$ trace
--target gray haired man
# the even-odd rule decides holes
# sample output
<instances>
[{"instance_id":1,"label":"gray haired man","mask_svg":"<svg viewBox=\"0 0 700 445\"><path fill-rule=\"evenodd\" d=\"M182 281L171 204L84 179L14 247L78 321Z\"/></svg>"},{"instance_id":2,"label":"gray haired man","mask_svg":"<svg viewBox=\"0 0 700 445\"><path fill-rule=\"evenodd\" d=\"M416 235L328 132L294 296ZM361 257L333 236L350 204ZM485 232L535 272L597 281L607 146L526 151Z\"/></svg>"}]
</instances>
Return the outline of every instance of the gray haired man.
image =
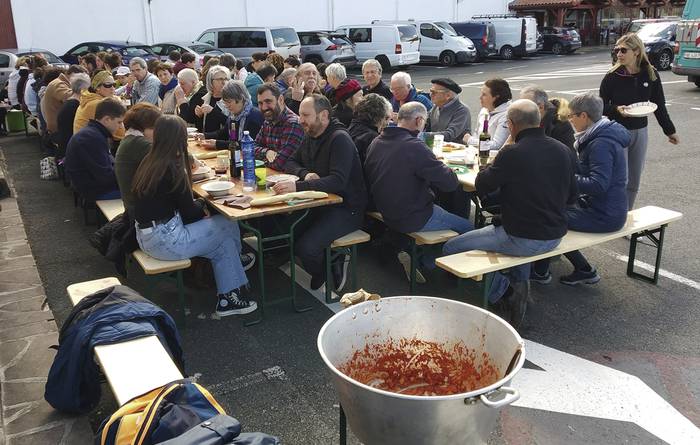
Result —
<instances>
[{"instance_id":1,"label":"gray haired man","mask_svg":"<svg viewBox=\"0 0 700 445\"><path fill-rule=\"evenodd\" d=\"M130 69L136 80L134 82L132 89L132 104L136 104L140 102L146 102L158 105L159 96L158 95L160 82L158 78L147 70L147 64L145 60L139 57L133 57L129 64Z\"/></svg>"},{"instance_id":2,"label":"gray haired man","mask_svg":"<svg viewBox=\"0 0 700 445\"><path fill-rule=\"evenodd\" d=\"M541 125L547 135L563 143L573 150L574 140L574 129L565 116L560 116L561 110L561 105L559 99L554 99L550 101L546 91L540 87L535 85L528 85L521 89L520 94L520 99L527 99L536 103L539 109L541 117Z\"/></svg>"},{"instance_id":3,"label":"gray haired man","mask_svg":"<svg viewBox=\"0 0 700 445\"><path fill-rule=\"evenodd\" d=\"M434 106L429 115L426 131L442 134L445 142L456 142L460 143L466 133L471 133L471 119L470 110L459 100L459 95L462 91L461 87L451 79L447 78L437 78L431 80L430 96Z\"/></svg>"}]
</instances>

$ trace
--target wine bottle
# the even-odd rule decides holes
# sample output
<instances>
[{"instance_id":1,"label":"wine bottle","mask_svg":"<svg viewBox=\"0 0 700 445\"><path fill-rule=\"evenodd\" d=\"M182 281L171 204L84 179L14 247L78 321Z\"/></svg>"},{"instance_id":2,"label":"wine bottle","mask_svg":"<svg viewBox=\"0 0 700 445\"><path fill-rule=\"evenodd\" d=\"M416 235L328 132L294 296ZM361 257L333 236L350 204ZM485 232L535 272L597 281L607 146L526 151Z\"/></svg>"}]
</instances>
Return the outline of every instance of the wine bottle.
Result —
<instances>
[{"instance_id":1,"label":"wine bottle","mask_svg":"<svg viewBox=\"0 0 700 445\"><path fill-rule=\"evenodd\" d=\"M483 130L479 136L479 162L481 166L486 166L488 163L490 147L488 143L492 138L488 132L489 126L488 115L486 115L484 121L483 126Z\"/></svg>"},{"instance_id":2,"label":"wine bottle","mask_svg":"<svg viewBox=\"0 0 700 445\"><path fill-rule=\"evenodd\" d=\"M231 122L231 126L229 132L229 136L230 140L229 144L230 158L230 165L229 174L232 179L241 177L240 176L241 148L239 142L238 143L236 124L235 122Z\"/></svg>"}]
</instances>

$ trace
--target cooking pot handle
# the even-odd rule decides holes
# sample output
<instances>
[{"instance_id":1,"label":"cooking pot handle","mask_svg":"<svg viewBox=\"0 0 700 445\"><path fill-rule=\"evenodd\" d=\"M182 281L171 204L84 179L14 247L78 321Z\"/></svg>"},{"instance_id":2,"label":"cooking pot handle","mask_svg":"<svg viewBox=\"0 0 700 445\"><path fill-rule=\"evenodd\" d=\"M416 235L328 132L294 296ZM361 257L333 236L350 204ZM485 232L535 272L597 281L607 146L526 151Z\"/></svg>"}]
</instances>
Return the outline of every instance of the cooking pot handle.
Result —
<instances>
[{"instance_id":1,"label":"cooking pot handle","mask_svg":"<svg viewBox=\"0 0 700 445\"><path fill-rule=\"evenodd\" d=\"M488 407L496 409L511 404L519 399L520 397L519 391L515 388L504 386L488 393L480 395L481 402ZM498 393L505 393L506 395L502 400L496 401L491 401L488 396Z\"/></svg>"}]
</instances>

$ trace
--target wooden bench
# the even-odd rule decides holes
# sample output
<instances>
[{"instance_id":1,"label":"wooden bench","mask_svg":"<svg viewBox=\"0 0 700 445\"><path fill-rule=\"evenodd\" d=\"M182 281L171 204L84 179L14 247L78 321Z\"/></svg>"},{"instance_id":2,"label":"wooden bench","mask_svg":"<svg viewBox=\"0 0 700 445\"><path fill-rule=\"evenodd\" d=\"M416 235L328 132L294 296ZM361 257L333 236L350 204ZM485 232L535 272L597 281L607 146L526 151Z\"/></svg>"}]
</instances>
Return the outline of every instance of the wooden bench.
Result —
<instances>
[{"instance_id":1,"label":"wooden bench","mask_svg":"<svg viewBox=\"0 0 700 445\"><path fill-rule=\"evenodd\" d=\"M427 246L441 244L449 240L454 237L460 235L456 232L451 230L438 230L436 231L413 232L405 234L411 239L409 255L410 257L410 274L409 287L411 294L415 291L418 250L419 246ZM380 212L367 212L367 215L379 221L384 222L383 217Z\"/></svg>"},{"instance_id":2,"label":"wooden bench","mask_svg":"<svg viewBox=\"0 0 700 445\"><path fill-rule=\"evenodd\" d=\"M98 346L94 348L96 358L105 375L116 400L120 406L135 397L183 377L179 370L156 335L150 336L122 342ZM72 284L67 287L67 291L73 305L77 304L84 297L100 290L120 284L118 278L111 277L80 283Z\"/></svg>"},{"instance_id":3,"label":"wooden bench","mask_svg":"<svg viewBox=\"0 0 700 445\"><path fill-rule=\"evenodd\" d=\"M184 319L185 308L184 287L182 272L184 269L188 269L191 265L190 259L178 260L160 260L152 257L140 249L136 249L131 255L130 262L136 261L144 272L149 286L147 291L147 295L151 295L153 284L162 278L170 278L174 280L177 286L179 305ZM102 200L96 201L96 205L106 221L111 221L125 210L123 202L120 198L113 200Z\"/></svg>"},{"instance_id":4,"label":"wooden bench","mask_svg":"<svg viewBox=\"0 0 700 445\"><path fill-rule=\"evenodd\" d=\"M627 273L631 277L642 279L656 284L658 279L665 229L668 224L678 220L682 217L682 213L653 206L647 206L629 212L626 224L619 231L607 233L588 233L573 231L568 231L557 248L543 254L526 257L520 257L478 250L474 250L441 257L436 259L437 266L453 274L462 279L473 279L479 282L484 275L542 259L589 247L626 236L631 236ZM634 271L634 264L638 239L642 237L648 238L656 248L656 259L653 277L649 277ZM484 280L484 297L483 306L487 307L488 281Z\"/></svg>"},{"instance_id":5,"label":"wooden bench","mask_svg":"<svg viewBox=\"0 0 700 445\"><path fill-rule=\"evenodd\" d=\"M350 255L350 268L352 287L356 291L357 283L357 273L356 269L357 253L357 245L363 243L370 241L370 235L362 230L356 230L337 239L328 247L325 250L325 267L326 273L325 300L327 304L333 303L331 285L333 279L331 271L331 264L336 255Z\"/></svg>"}]
</instances>

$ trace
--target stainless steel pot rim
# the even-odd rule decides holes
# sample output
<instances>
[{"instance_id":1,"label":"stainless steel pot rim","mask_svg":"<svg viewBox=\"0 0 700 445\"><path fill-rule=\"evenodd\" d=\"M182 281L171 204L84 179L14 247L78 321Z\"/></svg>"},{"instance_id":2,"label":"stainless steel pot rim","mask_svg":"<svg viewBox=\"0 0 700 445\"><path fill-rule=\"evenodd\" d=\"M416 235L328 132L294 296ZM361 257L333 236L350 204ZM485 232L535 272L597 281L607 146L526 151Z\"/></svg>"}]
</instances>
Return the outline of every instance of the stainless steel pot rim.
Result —
<instances>
[{"instance_id":1,"label":"stainless steel pot rim","mask_svg":"<svg viewBox=\"0 0 700 445\"><path fill-rule=\"evenodd\" d=\"M524 364L525 360L525 352L524 341L512 326L500 318L488 311L476 306L461 302L437 297L421 296L395 296L383 298L378 301L367 301L347 308L333 315L322 327L317 338L317 347L322 358L328 367L333 372L347 382L357 385L372 392L400 399L420 401L439 401L469 399L493 392L507 385ZM338 370L334 364L327 358L323 348L322 341L325 331L332 325L333 321L349 310L361 311L365 308L372 309L386 300L399 300L401 299L412 299L441 300L453 304L463 305L482 313L502 324L515 336L519 344L520 353L517 361L508 374L494 384L471 392L440 396L423 396L407 395L383 390L366 385L351 378Z\"/></svg>"}]
</instances>

